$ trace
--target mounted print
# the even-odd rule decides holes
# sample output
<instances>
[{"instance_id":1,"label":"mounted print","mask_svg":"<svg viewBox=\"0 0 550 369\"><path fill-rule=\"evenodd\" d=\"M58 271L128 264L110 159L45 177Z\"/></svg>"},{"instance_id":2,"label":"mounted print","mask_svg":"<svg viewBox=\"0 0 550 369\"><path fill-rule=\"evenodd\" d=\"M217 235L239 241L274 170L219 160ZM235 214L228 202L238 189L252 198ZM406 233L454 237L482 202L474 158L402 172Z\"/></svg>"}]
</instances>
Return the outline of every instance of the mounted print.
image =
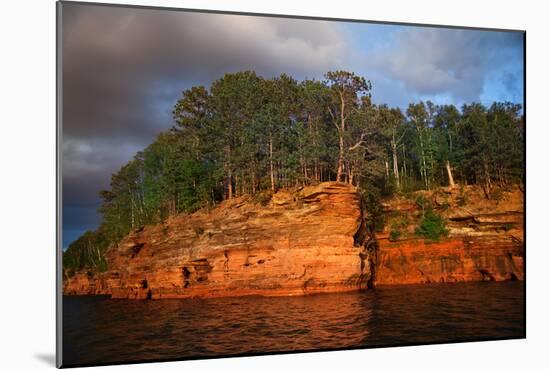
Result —
<instances>
[{"instance_id":1,"label":"mounted print","mask_svg":"<svg viewBox=\"0 0 550 369\"><path fill-rule=\"evenodd\" d=\"M59 1L58 5L58 365L67 367L491 340L525 338L525 31L520 31L207 11Z\"/></svg>"}]
</instances>

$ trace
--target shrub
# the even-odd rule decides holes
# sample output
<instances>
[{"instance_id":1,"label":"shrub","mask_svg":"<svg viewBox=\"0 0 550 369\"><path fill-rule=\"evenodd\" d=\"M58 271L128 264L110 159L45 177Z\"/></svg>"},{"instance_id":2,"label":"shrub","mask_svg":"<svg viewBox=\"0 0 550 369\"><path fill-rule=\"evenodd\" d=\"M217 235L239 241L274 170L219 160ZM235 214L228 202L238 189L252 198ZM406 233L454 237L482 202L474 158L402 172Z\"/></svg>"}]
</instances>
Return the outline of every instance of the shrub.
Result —
<instances>
[{"instance_id":1,"label":"shrub","mask_svg":"<svg viewBox=\"0 0 550 369\"><path fill-rule=\"evenodd\" d=\"M422 195L417 196L415 200L416 205L423 210L423 212L427 210L431 210L432 209L432 205L431 201L421 194Z\"/></svg>"},{"instance_id":2,"label":"shrub","mask_svg":"<svg viewBox=\"0 0 550 369\"><path fill-rule=\"evenodd\" d=\"M507 224L504 224L503 228L505 231L509 231L514 228L514 224L509 223L505 223Z\"/></svg>"},{"instance_id":3,"label":"shrub","mask_svg":"<svg viewBox=\"0 0 550 369\"><path fill-rule=\"evenodd\" d=\"M97 270L100 272L106 272L108 269L108 264L105 258L101 258L97 265Z\"/></svg>"},{"instance_id":4,"label":"shrub","mask_svg":"<svg viewBox=\"0 0 550 369\"><path fill-rule=\"evenodd\" d=\"M393 219L391 223L391 228L400 230L406 228L409 224L409 219L406 213L402 213L404 214L398 214L398 216Z\"/></svg>"},{"instance_id":5,"label":"shrub","mask_svg":"<svg viewBox=\"0 0 550 369\"><path fill-rule=\"evenodd\" d=\"M401 236L401 232L398 230L391 230L390 233L389 237L391 241L396 241Z\"/></svg>"},{"instance_id":6,"label":"shrub","mask_svg":"<svg viewBox=\"0 0 550 369\"><path fill-rule=\"evenodd\" d=\"M464 206L466 205L468 201L468 197L465 191L463 185L462 187L461 185L459 194L457 198L457 204L460 206Z\"/></svg>"},{"instance_id":7,"label":"shrub","mask_svg":"<svg viewBox=\"0 0 550 369\"><path fill-rule=\"evenodd\" d=\"M403 232L404 230L405 232L409 224L409 220L407 214L405 213L401 214L397 213L397 216L392 219L390 228L390 232L389 236L391 241L395 241L402 236Z\"/></svg>"},{"instance_id":8,"label":"shrub","mask_svg":"<svg viewBox=\"0 0 550 369\"><path fill-rule=\"evenodd\" d=\"M498 188L496 188L490 194L492 199L497 201L498 202L503 200L504 198L504 192L502 189Z\"/></svg>"},{"instance_id":9,"label":"shrub","mask_svg":"<svg viewBox=\"0 0 550 369\"><path fill-rule=\"evenodd\" d=\"M383 231L385 226L386 220L384 214L383 208L381 202L381 196L379 191L375 188L372 188L368 191L362 190L361 195L362 203L362 207L365 211L364 213L369 215L365 217L366 224L369 232L378 232Z\"/></svg>"},{"instance_id":10,"label":"shrub","mask_svg":"<svg viewBox=\"0 0 550 369\"><path fill-rule=\"evenodd\" d=\"M449 232L446 226L445 221L442 217L430 210L428 210L424 215L419 226L416 229L415 233L418 235L430 240L437 241L443 236L447 236Z\"/></svg>"},{"instance_id":11,"label":"shrub","mask_svg":"<svg viewBox=\"0 0 550 369\"><path fill-rule=\"evenodd\" d=\"M271 200L273 194L269 191L263 191L257 193L253 195L252 199L253 203L260 204L261 206L265 206L268 205Z\"/></svg>"}]
</instances>

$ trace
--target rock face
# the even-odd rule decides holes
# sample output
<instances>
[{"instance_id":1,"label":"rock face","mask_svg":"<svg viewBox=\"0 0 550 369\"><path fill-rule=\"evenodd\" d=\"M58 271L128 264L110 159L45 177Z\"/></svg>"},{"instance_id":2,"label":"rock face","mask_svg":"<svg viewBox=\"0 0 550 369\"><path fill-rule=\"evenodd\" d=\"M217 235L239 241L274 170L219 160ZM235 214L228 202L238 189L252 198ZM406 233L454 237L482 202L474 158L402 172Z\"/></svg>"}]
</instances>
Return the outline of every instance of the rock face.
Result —
<instances>
[{"instance_id":1,"label":"rock face","mask_svg":"<svg viewBox=\"0 0 550 369\"><path fill-rule=\"evenodd\" d=\"M379 262L376 278L376 285L399 284L408 284L442 282L457 282L490 280L495 281L523 279L523 246L513 239L494 237L479 237L464 239L454 239L443 242L429 243L422 239L402 241L392 243L385 240L380 240L378 258Z\"/></svg>"},{"instance_id":2,"label":"rock face","mask_svg":"<svg viewBox=\"0 0 550 369\"><path fill-rule=\"evenodd\" d=\"M266 206L255 204L251 197L243 197L224 202L210 211L202 210L193 214L174 217L161 224L146 227L126 237L106 255L110 271L103 273L83 271L65 281L64 294L107 294L115 298L143 299L261 295L296 295L364 289L374 285L517 279L524 279L523 194L519 191L503 193L497 199L487 200L478 189L457 189L415 194L427 198L434 210L445 218L450 232L447 236L436 242L420 238L414 232L423 211L416 198L396 198L385 204L386 228L369 238L361 209L360 198L355 188L341 183L328 182L291 192L277 191Z\"/></svg>"},{"instance_id":3,"label":"rock face","mask_svg":"<svg viewBox=\"0 0 550 369\"><path fill-rule=\"evenodd\" d=\"M109 272L101 274L80 273L66 282L64 289L65 294L110 294L114 298L164 298L238 296L258 294L265 295L297 295L320 292L348 291L366 288L371 277L369 253L364 246L366 233L363 226L359 195L354 187L339 183L326 182L318 186L304 188L292 193L284 191L277 192L268 206L261 206L245 197L227 201L209 212L203 211L170 219L165 223L147 227L126 237L108 255Z\"/></svg>"},{"instance_id":4,"label":"rock face","mask_svg":"<svg viewBox=\"0 0 550 369\"><path fill-rule=\"evenodd\" d=\"M405 236L392 240L387 229L376 236L378 244L376 278L376 285L490 280L495 281L515 279L524 280L523 194L519 190L500 194L497 199L486 200L481 191L471 188L461 190L456 189L430 194L427 198L445 219L450 232L446 239L436 242L414 237L414 219L420 216L421 210L413 200L397 199L385 205L390 219L399 219L399 224L405 224Z\"/></svg>"}]
</instances>

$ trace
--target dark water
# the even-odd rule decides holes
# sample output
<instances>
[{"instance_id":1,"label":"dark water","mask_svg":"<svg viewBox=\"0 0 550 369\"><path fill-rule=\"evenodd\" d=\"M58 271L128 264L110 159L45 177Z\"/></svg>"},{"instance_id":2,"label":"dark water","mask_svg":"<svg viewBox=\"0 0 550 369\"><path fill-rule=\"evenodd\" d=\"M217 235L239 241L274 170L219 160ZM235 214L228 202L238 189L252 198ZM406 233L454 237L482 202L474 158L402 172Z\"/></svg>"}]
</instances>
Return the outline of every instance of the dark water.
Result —
<instances>
[{"instance_id":1,"label":"dark water","mask_svg":"<svg viewBox=\"0 0 550 369\"><path fill-rule=\"evenodd\" d=\"M214 299L139 301L116 300L100 297L64 297L64 345L63 360L65 365L150 360L162 360L287 351L384 346L389 345L524 337L524 282L487 282L386 287L361 292L292 297L249 297Z\"/></svg>"}]
</instances>

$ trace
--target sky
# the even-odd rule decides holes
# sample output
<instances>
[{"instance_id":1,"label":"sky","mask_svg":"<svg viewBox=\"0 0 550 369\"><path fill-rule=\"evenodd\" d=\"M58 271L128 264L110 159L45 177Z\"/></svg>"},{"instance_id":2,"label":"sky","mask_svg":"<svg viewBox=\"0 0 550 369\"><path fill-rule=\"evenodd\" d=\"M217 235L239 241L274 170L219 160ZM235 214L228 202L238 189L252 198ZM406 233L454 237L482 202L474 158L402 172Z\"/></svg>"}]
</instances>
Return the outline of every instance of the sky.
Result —
<instances>
[{"instance_id":1,"label":"sky","mask_svg":"<svg viewBox=\"0 0 550 369\"><path fill-rule=\"evenodd\" d=\"M159 133L172 127L171 111L182 91L196 85L208 85L226 73L250 69L267 78L286 73L299 80L306 78L322 79L325 72L333 70L349 70L372 81L373 102L403 107L412 102L430 100L438 104L457 104L480 102L488 105L495 101L523 102L523 34L516 32L488 31L351 22L343 22L199 13L65 3L62 12L62 224L64 249L85 231L97 228L101 219L97 210L100 204L99 190L108 189L111 175L154 140Z\"/></svg>"}]
</instances>

